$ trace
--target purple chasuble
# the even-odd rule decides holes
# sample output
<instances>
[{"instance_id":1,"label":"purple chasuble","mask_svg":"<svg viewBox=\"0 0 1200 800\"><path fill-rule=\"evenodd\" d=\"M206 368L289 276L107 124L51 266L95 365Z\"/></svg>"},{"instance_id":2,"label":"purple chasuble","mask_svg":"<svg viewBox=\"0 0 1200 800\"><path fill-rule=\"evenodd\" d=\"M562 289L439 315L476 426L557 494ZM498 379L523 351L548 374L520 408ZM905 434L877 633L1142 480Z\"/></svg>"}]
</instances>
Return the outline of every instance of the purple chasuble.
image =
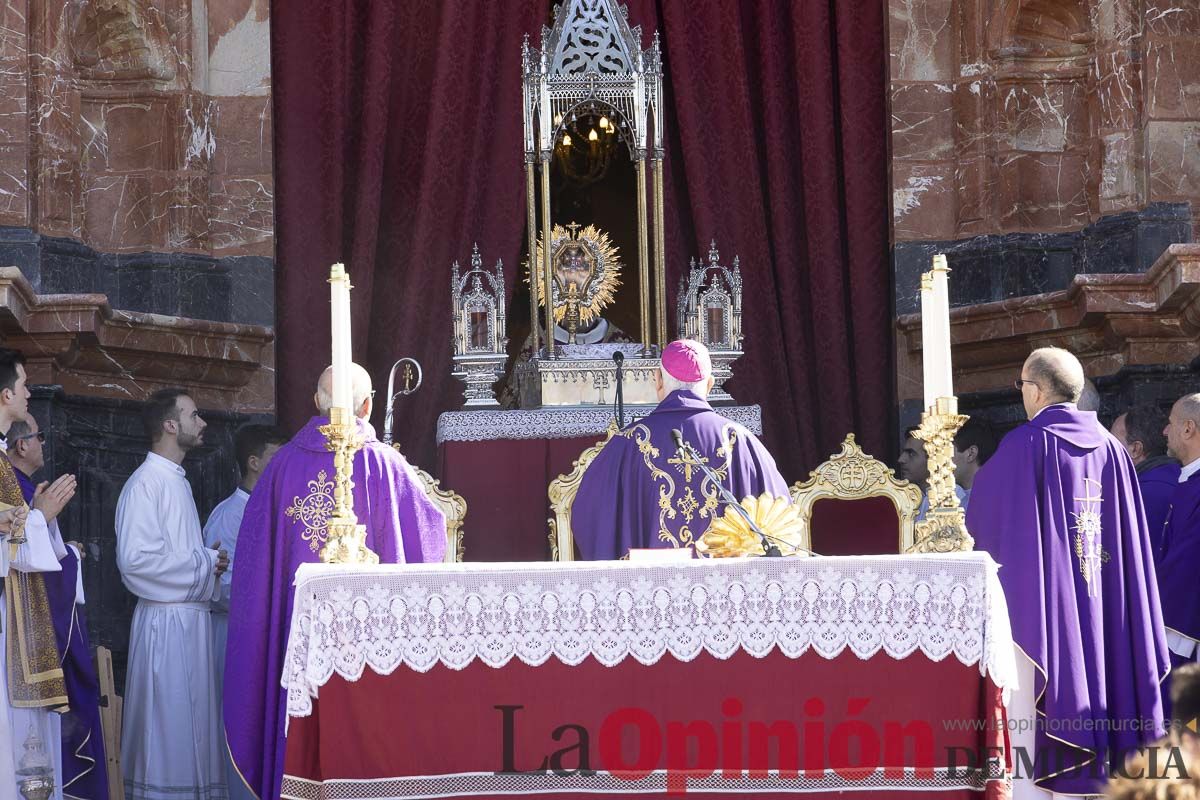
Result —
<instances>
[{"instance_id":1,"label":"purple chasuble","mask_svg":"<svg viewBox=\"0 0 1200 800\"><path fill-rule=\"evenodd\" d=\"M72 548L68 547L66 556L60 562L62 571L42 573L55 632L68 698L68 710L61 714L61 741L64 796L90 800L108 800L107 768L99 706L99 682L92 659L84 609L75 602L79 562ZM14 471L26 503L31 503L36 487L33 480L14 467Z\"/></svg>"},{"instance_id":2,"label":"purple chasuble","mask_svg":"<svg viewBox=\"0 0 1200 800\"><path fill-rule=\"evenodd\" d=\"M1173 496L1178 486L1181 468L1177 461L1164 455L1146 460L1137 465L1137 474L1146 516L1151 549L1157 568L1163 545L1163 529Z\"/></svg>"},{"instance_id":3,"label":"purple chasuble","mask_svg":"<svg viewBox=\"0 0 1200 800\"><path fill-rule=\"evenodd\" d=\"M608 441L586 470L570 513L575 542L583 560L611 560L623 557L633 548L689 547L705 533L714 517L723 515L725 506L715 486L695 465L679 455L671 433L676 428L737 499L767 493L788 498L788 489L770 454L750 431L716 413L707 402L684 390L669 394L648 416L632 423Z\"/></svg>"},{"instance_id":4,"label":"purple chasuble","mask_svg":"<svg viewBox=\"0 0 1200 800\"><path fill-rule=\"evenodd\" d=\"M1158 564L1158 580L1165 626L1180 635L1200 642L1200 592L1197 588L1197 568L1200 563L1200 473L1195 473L1183 483L1177 484L1164 530L1161 554Z\"/></svg>"},{"instance_id":5,"label":"purple chasuble","mask_svg":"<svg viewBox=\"0 0 1200 800\"><path fill-rule=\"evenodd\" d=\"M999 564L1015 641L1035 665L1036 724L1033 778L1039 787L1066 794L1098 794L1109 771L1128 750L1163 735L1160 683L1170 668L1144 514L1134 466L1123 446L1100 425L1094 412L1079 411L1073 404L1055 404L1010 433L976 476L966 522L977 549L988 551Z\"/></svg>"},{"instance_id":6,"label":"purple chasuble","mask_svg":"<svg viewBox=\"0 0 1200 800\"><path fill-rule=\"evenodd\" d=\"M333 509L334 463L319 429L328 419L315 416L270 462L250 496L238 534L236 564L232 580L223 701L225 727L232 759L251 790L260 798L278 798L284 766L286 697L280 685L293 605L293 578L300 564L317 562L326 536L325 524ZM354 513L367 530L366 543L385 564L441 561L446 547L445 517L427 496L413 469L398 451L378 441L371 425L359 420L359 430L367 442L355 456L353 476Z\"/></svg>"}]
</instances>

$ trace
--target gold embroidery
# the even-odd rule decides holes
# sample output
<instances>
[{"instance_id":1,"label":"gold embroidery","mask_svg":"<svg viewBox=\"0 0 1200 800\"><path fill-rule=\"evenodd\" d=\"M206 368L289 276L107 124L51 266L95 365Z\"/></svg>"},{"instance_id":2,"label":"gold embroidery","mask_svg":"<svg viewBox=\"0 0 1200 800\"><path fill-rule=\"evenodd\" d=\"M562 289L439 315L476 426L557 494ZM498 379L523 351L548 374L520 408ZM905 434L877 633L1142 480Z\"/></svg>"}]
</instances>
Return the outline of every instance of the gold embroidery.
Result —
<instances>
[{"instance_id":1,"label":"gold embroidery","mask_svg":"<svg viewBox=\"0 0 1200 800\"><path fill-rule=\"evenodd\" d=\"M1102 495L1093 494L1093 484L1102 492L1102 483L1085 477L1085 497L1074 498L1076 502L1083 503L1080 512L1071 511L1076 523L1075 552L1079 562L1079 569L1087 587L1089 597L1098 597L1100 592L1099 579L1102 565L1110 560L1110 554L1102 547L1101 540L1102 527L1099 507L1103 500Z\"/></svg>"},{"instance_id":2,"label":"gold embroidery","mask_svg":"<svg viewBox=\"0 0 1200 800\"><path fill-rule=\"evenodd\" d=\"M688 456L667 458L666 463L682 474L684 481L681 493L677 495L676 483L670 474L654 463L660 458L660 450L653 446L649 429L643 424L636 424L618 434L635 442L652 479L658 486L658 540L674 548L692 545L704 531L695 534L689 525L697 515L702 519L714 519L720 504L719 487L706 474L700 482L699 491L704 500L702 504L689 484L699 463L710 464L709 459L701 455L698 461ZM722 443L715 455L720 463L711 469L717 481L725 481L730 473L732 459L738 439L735 425L729 424L722 429L720 438ZM676 534L671 531L666 522L679 519L683 522Z\"/></svg>"},{"instance_id":3,"label":"gold embroidery","mask_svg":"<svg viewBox=\"0 0 1200 800\"><path fill-rule=\"evenodd\" d=\"M7 618L0 622L9 632L4 645L7 649L7 675L3 678L8 681L9 701L13 707L58 709L65 706L67 702L63 673L59 661L56 639L43 576L38 573L29 573L13 570L5 582ZM6 456L0 456L0 501L12 506L23 507L25 503L15 471ZM10 544L14 558L18 546Z\"/></svg>"},{"instance_id":4,"label":"gold embroidery","mask_svg":"<svg viewBox=\"0 0 1200 800\"><path fill-rule=\"evenodd\" d=\"M302 539L308 542L313 553L318 552L325 542L327 535L327 522L334 510L333 484L325 470L321 470L316 479L308 482L309 493L306 497L295 496L292 505L285 510L287 516L303 525L305 530L302 534Z\"/></svg>"}]
</instances>

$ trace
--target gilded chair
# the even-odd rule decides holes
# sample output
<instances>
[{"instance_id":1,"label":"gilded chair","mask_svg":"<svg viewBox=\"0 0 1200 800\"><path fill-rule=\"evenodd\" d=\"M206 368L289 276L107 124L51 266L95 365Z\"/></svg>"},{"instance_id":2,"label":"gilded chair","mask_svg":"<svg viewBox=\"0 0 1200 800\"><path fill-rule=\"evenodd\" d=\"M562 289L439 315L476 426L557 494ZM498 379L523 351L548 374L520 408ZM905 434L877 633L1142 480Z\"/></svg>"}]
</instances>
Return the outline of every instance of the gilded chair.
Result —
<instances>
[{"instance_id":1,"label":"gilded chair","mask_svg":"<svg viewBox=\"0 0 1200 800\"><path fill-rule=\"evenodd\" d=\"M571 522L571 514L572 506L587 468L608 441L617 431L615 423L611 424L606 437L584 451L573 463L571 471L552 480L548 488L548 495L553 516L548 520L551 561L575 561L575 548Z\"/></svg>"},{"instance_id":2,"label":"gilded chair","mask_svg":"<svg viewBox=\"0 0 1200 800\"><path fill-rule=\"evenodd\" d=\"M842 442L842 450L811 472L809 481L792 485L790 493L804 523L802 546L822 555L864 555L905 553L914 545L915 525L923 494L918 486L897 478L885 464L864 453L851 433Z\"/></svg>"},{"instance_id":3,"label":"gilded chair","mask_svg":"<svg viewBox=\"0 0 1200 800\"><path fill-rule=\"evenodd\" d=\"M462 531L467 510L466 501L461 495L440 487L440 482L422 469L412 465L428 497L444 514L446 521L447 545L443 562L448 563L463 562L465 550ZM399 445L392 445L399 452Z\"/></svg>"}]
</instances>

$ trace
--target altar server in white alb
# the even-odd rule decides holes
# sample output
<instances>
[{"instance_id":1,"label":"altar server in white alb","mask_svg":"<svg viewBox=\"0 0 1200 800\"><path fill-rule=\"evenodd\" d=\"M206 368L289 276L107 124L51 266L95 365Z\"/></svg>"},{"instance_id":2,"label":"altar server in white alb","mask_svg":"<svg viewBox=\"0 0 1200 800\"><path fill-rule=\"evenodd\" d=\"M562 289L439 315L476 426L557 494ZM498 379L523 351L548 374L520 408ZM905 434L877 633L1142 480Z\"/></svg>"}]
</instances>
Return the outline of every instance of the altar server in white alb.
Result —
<instances>
[{"instance_id":1,"label":"altar server in white alb","mask_svg":"<svg viewBox=\"0 0 1200 800\"><path fill-rule=\"evenodd\" d=\"M31 779L30 773L17 775L18 765L40 772L55 783L51 798L62 799L62 768L58 743L61 735L58 716L54 712L67 704L64 676L60 667L55 634L40 573L61 571L60 559L67 554L53 521L75 493L75 476L65 475L49 485L38 486L29 509L26 505L14 470L6 455L0 457L0 500L6 508L0 512L0 655L0 800L21 800L19 781ZM0 348L0 434L6 434L14 422L27 418L29 395L22 356L14 351ZM23 661L21 669L8 670L8 647L15 644L14 654ZM14 529L23 543L9 541ZM22 637L19 642L8 640L12 637Z\"/></svg>"},{"instance_id":2,"label":"altar server in white alb","mask_svg":"<svg viewBox=\"0 0 1200 800\"><path fill-rule=\"evenodd\" d=\"M219 579L229 564L225 551L205 547L192 490L181 464L187 452L202 443L205 425L192 398L180 389L156 391L144 409L143 420L152 447L143 464L132 474L122 490L116 512L117 561L125 586L139 598L131 624L122 738L123 768L126 800L222 800L226 795L219 725L219 699L214 671L210 601L219 598Z\"/></svg>"}]
</instances>

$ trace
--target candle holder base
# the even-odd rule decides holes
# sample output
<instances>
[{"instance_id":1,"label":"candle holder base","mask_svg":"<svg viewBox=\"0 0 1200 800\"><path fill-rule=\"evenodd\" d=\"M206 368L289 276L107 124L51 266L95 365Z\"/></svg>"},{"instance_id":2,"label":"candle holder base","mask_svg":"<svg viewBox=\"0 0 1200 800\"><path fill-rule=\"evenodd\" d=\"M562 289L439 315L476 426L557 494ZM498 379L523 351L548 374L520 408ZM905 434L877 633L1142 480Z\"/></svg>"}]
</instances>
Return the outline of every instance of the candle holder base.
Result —
<instances>
[{"instance_id":1,"label":"candle holder base","mask_svg":"<svg viewBox=\"0 0 1200 800\"><path fill-rule=\"evenodd\" d=\"M375 565L379 563L379 556L366 546L366 529L364 525L359 524L353 514L347 518L331 518L327 524L328 536L327 541L320 553L322 563Z\"/></svg>"},{"instance_id":2,"label":"candle holder base","mask_svg":"<svg viewBox=\"0 0 1200 800\"><path fill-rule=\"evenodd\" d=\"M957 413L957 398L940 396L929 410L923 414L921 423L915 433L916 437L924 442L928 460L929 484L928 490L929 508L925 518L916 524L916 542L908 551L914 553L946 553L972 551L975 544L965 525L965 514L959 503L955 488L953 455L955 434L969 417Z\"/></svg>"},{"instance_id":3,"label":"candle holder base","mask_svg":"<svg viewBox=\"0 0 1200 800\"><path fill-rule=\"evenodd\" d=\"M364 438L359 432L356 421L346 408L335 407L330 409L330 422L319 429L326 438L326 447L334 453L336 477L334 489L334 511L326 524L327 534L325 546L321 550L320 557L323 563L356 564L379 564L379 557L365 545L366 533L365 526L359 524L353 511L352 476L354 454L363 446Z\"/></svg>"}]
</instances>

